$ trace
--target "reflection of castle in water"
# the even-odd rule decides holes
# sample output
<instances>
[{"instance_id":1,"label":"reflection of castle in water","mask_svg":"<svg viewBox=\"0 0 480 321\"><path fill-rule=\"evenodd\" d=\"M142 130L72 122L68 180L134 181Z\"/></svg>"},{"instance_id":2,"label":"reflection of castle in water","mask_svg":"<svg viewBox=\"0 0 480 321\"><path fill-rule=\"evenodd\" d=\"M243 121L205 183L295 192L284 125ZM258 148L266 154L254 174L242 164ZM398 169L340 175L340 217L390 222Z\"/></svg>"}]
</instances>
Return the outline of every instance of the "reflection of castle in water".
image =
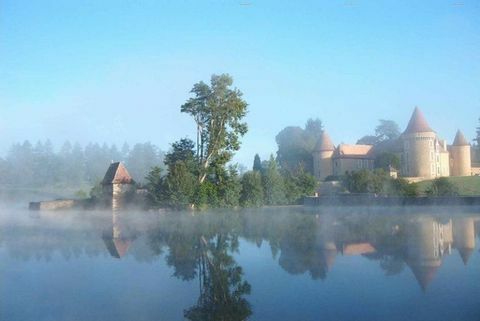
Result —
<instances>
[{"instance_id":1,"label":"reflection of castle in water","mask_svg":"<svg viewBox=\"0 0 480 321\"><path fill-rule=\"evenodd\" d=\"M473 218L469 217L464 217L451 219L446 222L439 222L434 217L425 216L413 220L409 224L407 230L407 252L406 261L424 291L433 279L442 262L442 258L452 253L452 247L457 249L464 263L467 264L469 258L475 247L475 222Z\"/></svg>"},{"instance_id":2,"label":"reflection of castle in water","mask_svg":"<svg viewBox=\"0 0 480 321\"><path fill-rule=\"evenodd\" d=\"M428 215L419 215L395 221L387 218L382 225L375 227L370 226L371 222L362 218L355 220L344 222L339 221L337 216L324 215L315 218L314 237L310 243L307 236L288 237L280 243L281 252L279 263L283 269L292 274L301 274L308 271L313 278L325 279L328 272L332 271L338 255L345 256L361 255L374 260L381 260L388 257L402 265L406 263L423 291L431 283L440 267L445 256L450 255L456 248L465 266L475 248L475 225L476 219L472 217L461 217L450 219L442 219Z\"/></svg>"}]
</instances>

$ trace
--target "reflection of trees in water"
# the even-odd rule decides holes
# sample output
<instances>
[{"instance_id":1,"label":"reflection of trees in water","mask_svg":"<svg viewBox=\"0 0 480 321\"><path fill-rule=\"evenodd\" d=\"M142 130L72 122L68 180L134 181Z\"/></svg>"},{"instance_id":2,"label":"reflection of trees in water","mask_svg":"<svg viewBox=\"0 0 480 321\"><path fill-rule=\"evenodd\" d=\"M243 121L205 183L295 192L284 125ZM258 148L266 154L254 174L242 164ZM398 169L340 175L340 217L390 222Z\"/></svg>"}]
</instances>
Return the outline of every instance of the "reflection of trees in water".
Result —
<instances>
[{"instance_id":1,"label":"reflection of trees in water","mask_svg":"<svg viewBox=\"0 0 480 321\"><path fill-rule=\"evenodd\" d=\"M208 241L202 236L199 241L201 252L198 263L200 292L200 296L196 305L184 311L184 316L190 320L245 320L252 314L250 303L243 297L250 293L251 288L249 283L243 280L243 272L241 267L237 265L234 259L229 253L238 247L238 241L237 237L226 234L218 234L212 240Z\"/></svg>"}]
</instances>

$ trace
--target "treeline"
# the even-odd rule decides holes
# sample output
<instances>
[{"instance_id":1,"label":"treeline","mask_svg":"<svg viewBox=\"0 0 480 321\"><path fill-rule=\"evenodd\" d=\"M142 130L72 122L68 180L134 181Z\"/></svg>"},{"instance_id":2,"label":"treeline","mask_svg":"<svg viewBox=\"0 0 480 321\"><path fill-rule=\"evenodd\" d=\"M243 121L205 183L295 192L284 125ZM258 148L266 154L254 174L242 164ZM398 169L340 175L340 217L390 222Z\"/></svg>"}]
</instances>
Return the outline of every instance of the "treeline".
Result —
<instances>
[{"instance_id":1,"label":"treeline","mask_svg":"<svg viewBox=\"0 0 480 321\"><path fill-rule=\"evenodd\" d=\"M313 176L298 163L284 162L281 171L273 157L262 165L258 157L252 171L240 175L237 166L230 163L234 154L240 147L240 140L247 131L247 125L243 120L247 111L247 105L238 89L232 88L233 80L228 74L212 75L209 85L203 82L196 83L190 92L194 95L181 108L181 112L189 114L196 123L197 135L196 142L185 138L173 143L171 149L165 156L166 173L159 167L154 167L147 177L148 202L150 206L157 207L183 208L193 206L197 208L214 207L255 207L265 205L280 205L297 203L306 195L313 193L316 184ZM310 147L313 143L313 133L310 137ZM321 128L321 123L315 123L317 127Z\"/></svg>"},{"instance_id":2,"label":"treeline","mask_svg":"<svg viewBox=\"0 0 480 321\"><path fill-rule=\"evenodd\" d=\"M67 187L78 188L96 185L103 177L111 161L124 161L129 172L136 181L142 183L151 168L155 166L162 166L164 154L158 147L149 142L136 144L131 147L126 143L120 148L114 145L90 143L84 147L78 143L65 142L57 151L49 140L38 142L34 145L28 141L21 143L14 144L4 158L0 158L0 186L18 188L34 188L55 187L62 188Z\"/></svg>"}]
</instances>

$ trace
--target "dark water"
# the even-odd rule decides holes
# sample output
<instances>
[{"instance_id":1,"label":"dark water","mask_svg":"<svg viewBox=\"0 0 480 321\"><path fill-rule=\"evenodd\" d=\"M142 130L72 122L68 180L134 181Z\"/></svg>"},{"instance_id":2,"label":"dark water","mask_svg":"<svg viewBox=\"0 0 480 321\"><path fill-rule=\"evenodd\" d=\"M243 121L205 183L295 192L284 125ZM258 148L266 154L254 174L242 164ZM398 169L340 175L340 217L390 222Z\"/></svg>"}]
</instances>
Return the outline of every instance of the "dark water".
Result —
<instances>
[{"instance_id":1,"label":"dark water","mask_svg":"<svg viewBox=\"0 0 480 321\"><path fill-rule=\"evenodd\" d=\"M16 210L2 210L0 217L0 319L9 321L28 320L360 320L480 320L480 256L477 242L480 224L480 212L469 209L379 209L373 210L349 209L308 212L298 209L203 213L195 216L187 214L157 214L141 212L96 213L90 212L39 213Z\"/></svg>"}]
</instances>

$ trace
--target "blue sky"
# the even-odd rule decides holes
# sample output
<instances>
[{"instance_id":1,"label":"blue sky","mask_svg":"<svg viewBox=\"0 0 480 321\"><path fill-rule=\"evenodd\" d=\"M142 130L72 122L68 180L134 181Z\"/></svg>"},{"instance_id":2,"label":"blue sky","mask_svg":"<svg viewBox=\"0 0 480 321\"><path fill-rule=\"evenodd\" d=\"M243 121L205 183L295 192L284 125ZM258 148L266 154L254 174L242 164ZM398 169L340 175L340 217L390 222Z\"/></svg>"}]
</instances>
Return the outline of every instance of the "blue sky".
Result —
<instances>
[{"instance_id":1,"label":"blue sky","mask_svg":"<svg viewBox=\"0 0 480 321\"><path fill-rule=\"evenodd\" d=\"M179 110L194 83L201 80L208 81L212 73L230 73L249 104L248 124L250 129L235 160L250 165L256 151L264 158L276 151L275 134L288 125L303 125L309 117L321 118L335 143L353 143L361 136L372 133L378 119L394 119L404 128L415 105L420 107L435 130L450 142L459 127L469 139L473 137L480 113L480 1L259 1L253 0L231 1L152 1L127 0L123 1L43 1L1 0L0 7L0 156L6 152L11 143L28 139L32 141L49 138L58 146L67 139L84 143L95 141L121 144L150 141L167 150L170 142L185 136L194 137L194 122Z\"/></svg>"}]
</instances>

